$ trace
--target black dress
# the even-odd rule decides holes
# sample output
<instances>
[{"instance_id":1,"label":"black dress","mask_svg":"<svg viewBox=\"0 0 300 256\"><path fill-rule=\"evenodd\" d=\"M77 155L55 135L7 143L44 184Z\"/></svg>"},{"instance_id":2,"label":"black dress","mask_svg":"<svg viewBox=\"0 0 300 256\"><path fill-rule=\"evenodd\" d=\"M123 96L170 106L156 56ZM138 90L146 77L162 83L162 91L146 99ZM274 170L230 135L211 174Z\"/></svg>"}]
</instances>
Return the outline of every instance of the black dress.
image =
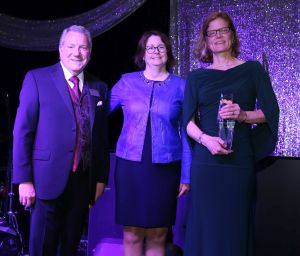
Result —
<instances>
[{"instance_id":1,"label":"black dress","mask_svg":"<svg viewBox=\"0 0 300 256\"><path fill-rule=\"evenodd\" d=\"M159 164L152 163L151 125L149 117L148 119L142 157L142 161L138 162L132 161L117 157L115 176L116 198L116 223L121 225L142 227L146 228L169 227L175 224L177 197L180 183L181 169L181 161L177 161L169 163Z\"/></svg>"},{"instance_id":2,"label":"black dress","mask_svg":"<svg viewBox=\"0 0 300 256\"><path fill-rule=\"evenodd\" d=\"M199 126L202 131L211 136L217 136L217 116L220 94L232 92L234 96L234 102L238 103L243 110L250 111L255 109L256 99L258 99L259 104L266 117L267 123L257 127L261 132L254 138L250 124L236 122L234 131L233 148L234 152L229 155L212 155L204 145L194 144L191 172L191 198L185 243L185 256L252 256L252 228L255 185L255 160L264 157L273 151L277 138L278 116L278 108L277 101L268 76L258 62L250 61L226 71L206 69L200 69L193 72L188 77L183 108L184 126L188 123L192 116L199 111ZM260 144L255 142L258 138L263 145L260 152L255 148Z\"/></svg>"}]
</instances>

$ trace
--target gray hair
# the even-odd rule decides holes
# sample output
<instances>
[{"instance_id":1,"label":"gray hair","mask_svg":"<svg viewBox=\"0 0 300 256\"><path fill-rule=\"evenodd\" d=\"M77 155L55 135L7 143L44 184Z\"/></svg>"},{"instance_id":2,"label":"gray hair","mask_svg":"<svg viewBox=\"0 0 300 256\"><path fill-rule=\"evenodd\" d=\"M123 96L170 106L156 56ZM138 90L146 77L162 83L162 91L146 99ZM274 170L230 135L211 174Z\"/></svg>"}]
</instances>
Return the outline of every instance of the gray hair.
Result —
<instances>
[{"instance_id":1,"label":"gray hair","mask_svg":"<svg viewBox=\"0 0 300 256\"><path fill-rule=\"evenodd\" d=\"M76 25L72 25L72 26L65 28L62 33L60 39L59 43L59 47L61 47L64 43L65 38L68 32L72 32L70 31L77 32L83 34L87 37L90 49L91 47L92 49L92 40L90 32L84 27L82 26Z\"/></svg>"}]
</instances>

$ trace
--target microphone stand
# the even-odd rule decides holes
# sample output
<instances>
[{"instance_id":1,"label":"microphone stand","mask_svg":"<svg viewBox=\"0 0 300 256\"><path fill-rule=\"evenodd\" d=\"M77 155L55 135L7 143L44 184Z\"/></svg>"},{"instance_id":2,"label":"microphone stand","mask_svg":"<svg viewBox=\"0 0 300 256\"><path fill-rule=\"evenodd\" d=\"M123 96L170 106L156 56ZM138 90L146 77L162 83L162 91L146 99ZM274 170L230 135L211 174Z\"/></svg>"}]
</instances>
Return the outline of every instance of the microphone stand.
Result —
<instances>
[{"instance_id":1,"label":"microphone stand","mask_svg":"<svg viewBox=\"0 0 300 256\"><path fill-rule=\"evenodd\" d=\"M14 196L12 178L13 174L12 173L12 135L11 120L9 106L9 94L7 93L5 97L5 103L7 120L8 134L8 162L7 167L6 184L9 185L8 199L8 203L7 204L7 200L4 205L5 214L4 221L1 221L0 226L0 230L5 232L18 238L17 246L20 247L20 251L18 255L22 255L24 250L23 246L23 242L22 235L19 230L19 226L17 220L16 215L13 209L13 198Z\"/></svg>"}]
</instances>

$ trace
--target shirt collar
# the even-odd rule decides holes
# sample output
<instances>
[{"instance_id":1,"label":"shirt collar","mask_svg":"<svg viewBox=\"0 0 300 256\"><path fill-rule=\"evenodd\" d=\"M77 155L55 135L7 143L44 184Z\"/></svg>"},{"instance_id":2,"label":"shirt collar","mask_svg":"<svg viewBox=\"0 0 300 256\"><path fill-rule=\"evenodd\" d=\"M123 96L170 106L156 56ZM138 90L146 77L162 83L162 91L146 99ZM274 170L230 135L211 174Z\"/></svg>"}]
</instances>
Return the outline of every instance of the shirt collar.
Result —
<instances>
[{"instance_id":1,"label":"shirt collar","mask_svg":"<svg viewBox=\"0 0 300 256\"><path fill-rule=\"evenodd\" d=\"M74 85L69 80L73 75L63 64L61 61L60 63L62 67L65 78L68 83L71 87L72 89ZM79 88L81 92L82 90L84 78L84 73L83 71L76 76L78 77L80 81L79 84Z\"/></svg>"}]
</instances>

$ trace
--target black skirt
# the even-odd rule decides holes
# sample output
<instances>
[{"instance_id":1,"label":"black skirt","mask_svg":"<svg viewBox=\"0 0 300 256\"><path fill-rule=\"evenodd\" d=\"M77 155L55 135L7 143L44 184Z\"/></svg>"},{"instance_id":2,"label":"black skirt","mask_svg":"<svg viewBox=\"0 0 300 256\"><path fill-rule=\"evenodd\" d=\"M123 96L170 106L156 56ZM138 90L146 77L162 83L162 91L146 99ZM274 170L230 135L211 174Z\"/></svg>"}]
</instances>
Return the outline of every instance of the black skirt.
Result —
<instances>
[{"instance_id":1,"label":"black skirt","mask_svg":"<svg viewBox=\"0 0 300 256\"><path fill-rule=\"evenodd\" d=\"M163 164L152 164L151 129L150 121L148 121L142 157L142 161L138 162L127 160L117 157L115 175L116 197L116 222L121 225L142 227L146 228L165 227L171 226L175 223L177 198L180 181L181 169L181 161L179 161Z\"/></svg>"}]
</instances>

